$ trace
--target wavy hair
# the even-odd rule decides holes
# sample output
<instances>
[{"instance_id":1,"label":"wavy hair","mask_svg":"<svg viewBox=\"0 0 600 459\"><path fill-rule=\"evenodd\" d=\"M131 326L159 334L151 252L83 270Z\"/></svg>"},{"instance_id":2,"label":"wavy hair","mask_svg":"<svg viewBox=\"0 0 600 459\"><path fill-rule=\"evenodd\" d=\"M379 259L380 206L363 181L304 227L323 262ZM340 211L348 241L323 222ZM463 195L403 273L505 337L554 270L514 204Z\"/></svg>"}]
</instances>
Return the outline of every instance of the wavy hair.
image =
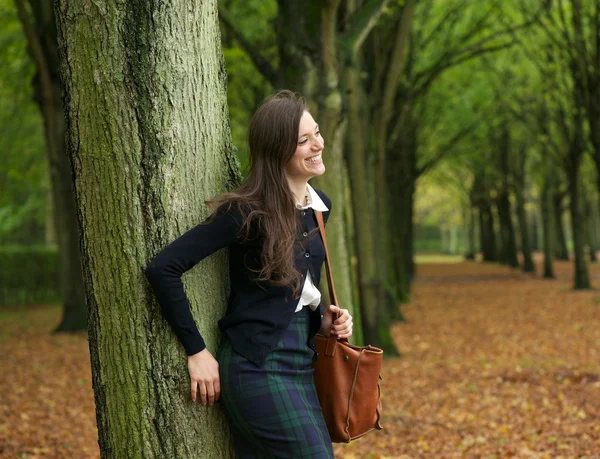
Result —
<instances>
[{"instance_id":1,"label":"wavy hair","mask_svg":"<svg viewBox=\"0 0 600 459\"><path fill-rule=\"evenodd\" d=\"M289 90L280 90L265 100L254 113L249 126L248 140L249 144L249 173L246 180L234 191L217 196L207 203L214 209L227 203L241 213L243 222L240 233L245 233L247 239L256 229L262 243L262 247L259 270L254 270L257 275L256 281L268 281L274 285L291 287L295 298L300 296L302 285L302 276L294 266L294 244L296 239L299 221L294 196L289 186L285 171L286 165L294 156L297 146L300 120L304 112L308 111L304 98Z\"/></svg>"}]
</instances>

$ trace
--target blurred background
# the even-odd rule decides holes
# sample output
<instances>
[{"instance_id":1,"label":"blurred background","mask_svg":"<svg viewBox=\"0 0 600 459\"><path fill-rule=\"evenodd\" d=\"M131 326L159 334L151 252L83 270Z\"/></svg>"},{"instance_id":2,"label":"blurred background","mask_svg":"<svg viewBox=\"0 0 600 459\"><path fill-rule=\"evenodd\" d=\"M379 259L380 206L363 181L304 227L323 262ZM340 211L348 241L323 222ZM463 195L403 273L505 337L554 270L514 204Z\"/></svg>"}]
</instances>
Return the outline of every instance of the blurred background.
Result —
<instances>
[{"instance_id":1,"label":"blurred background","mask_svg":"<svg viewBox=\"0 0 600 459\"><path fill-rule=\"evenodd\" d=\"M359 324L356 339L383 346L389 356L384 371L385 432L346 446L335 446L338 457L597 457L600 453L599 310L597 252L600 234L600 3L590 0L364 0L224 0L219 3L222 47L226 63L231 133L243 171L247 164L246 128L257 105L277 88L291 88L305 95L326 140L326 153L341 155L345 199L335 206L347 231L350 274L355 286L378 280L372 291L381 303L370 329L359 306L368 289L350 292ZM55 21L51 3L43 0L0 0L0 345L1 353L0 398L0 457L98 457L86 331L86 317L70 171L65 145ZM376 229L354 221L358 210L377 223ZM29 400L27 386L42 391L41 400ZM330 35L319 33L320 21L331 20ZM373 243L375 258L365 256L365 237ZM25 365L37 353L38 364ZM335 3L336 17L326 17Z\"/></svg>"}]
</instances>

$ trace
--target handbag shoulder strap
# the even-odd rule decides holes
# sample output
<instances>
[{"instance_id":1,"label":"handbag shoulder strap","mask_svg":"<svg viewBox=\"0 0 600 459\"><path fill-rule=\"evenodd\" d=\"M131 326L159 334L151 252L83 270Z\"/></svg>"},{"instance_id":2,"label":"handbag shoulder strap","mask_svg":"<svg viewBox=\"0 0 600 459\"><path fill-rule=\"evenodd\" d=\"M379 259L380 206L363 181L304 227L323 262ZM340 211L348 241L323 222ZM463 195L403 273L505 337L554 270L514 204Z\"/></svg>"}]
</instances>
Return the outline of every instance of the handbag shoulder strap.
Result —
<instances>
[{"instance_id":1,"label":"handbag shoulder strap","mask_svg":"<svg viewBox=\"0 0 600 459\"><path fill-rule=\"evenodd\" d=\"M320 232L324 244L325 250L325 259L327 279L329 291L329 295L332 303L339 306L337 301L337 297L334 286L333 280L333 276L331 268L330 260L326 238L324 221L322 212L318 211L315 211Z\"/></svg>"},{"instance_id":2,"label":"handbag shoulder strap","mask_svg":"<svg viewBox=\"0 0 600 459\"><path fill-rule=\"evenodd\" d=\"M327 243L326 239L325 228L322 212L318 211L314 211L317 219L318 225L322 239L324 244L325 252L325 260L327 279L329 292L329 296L332 304L340 307L337 298L333 281L333 277ZM337 319L337 314L332 315L332 322ZM348 342L347 337L340 340ZM330 334L330 341L333 340L333 336ZM327 348L331 347L329 342Z\"/></svg>"}]
</instances>

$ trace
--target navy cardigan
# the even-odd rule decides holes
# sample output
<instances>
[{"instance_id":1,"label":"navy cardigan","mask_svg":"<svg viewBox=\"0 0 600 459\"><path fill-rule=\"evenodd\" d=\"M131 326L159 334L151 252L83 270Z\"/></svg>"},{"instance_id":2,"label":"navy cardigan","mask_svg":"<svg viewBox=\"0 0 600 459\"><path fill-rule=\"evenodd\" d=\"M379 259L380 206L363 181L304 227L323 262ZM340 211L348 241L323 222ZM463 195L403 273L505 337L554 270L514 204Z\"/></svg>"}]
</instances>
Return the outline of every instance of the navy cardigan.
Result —
<instances>
[{"instance_id":1,"label":"navy cardigan","mask_svg":"<svg viewBox=\"0 0 600 459\"><path fill-rule=\"evenodd\" d=\"M225 247L230 247L230 294L226 314L217 324L231 341L234 350L258 366L262 365L266 357L276 346L283 332L287 328L300 298L294 298L290 287L275 286L267 282L258 282L254 271L260 267L261 239L257 237L244 238L240 233L242 219L240 213L233 210L225 211L226 206L220 206L213 222L199 224L175 240L153 258L145 269L145 273L156 296L164 316L189 355L202 351L206 346L192 316L181 278L183 274L204 258ZM315 286L319 286L321 269L325 256L323 241L318 232L316 219L312 207L299 211L299 227L297 240L294 247L294 265L302 275L302 285L309 270ZM321 327L322 306L311 312L309 339L311 347L315 335ZM330 210L332 202L321 190L315 190ZM324 212L324 222L328 219L330 212Z\"/></svg>"}]
</instances>

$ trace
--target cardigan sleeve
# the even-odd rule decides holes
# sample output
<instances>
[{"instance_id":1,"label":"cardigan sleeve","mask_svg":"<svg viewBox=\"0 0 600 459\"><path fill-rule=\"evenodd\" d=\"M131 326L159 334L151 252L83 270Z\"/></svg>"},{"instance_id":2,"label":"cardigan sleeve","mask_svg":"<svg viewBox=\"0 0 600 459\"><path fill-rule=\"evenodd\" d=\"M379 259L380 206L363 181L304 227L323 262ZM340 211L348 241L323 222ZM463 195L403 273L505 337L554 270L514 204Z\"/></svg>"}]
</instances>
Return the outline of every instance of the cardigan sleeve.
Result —
<instances>
[{"instance_id":1,"label":"cardigan sleeve","mask_svg":"<svg viewBox=\"0 0 600 459\"><path fill-rule=\"evenodd\" d=\"M236 242L241 224L241 216L232 210L226 211L228 204L223 204L217 211L216 218L212 222L207 223L209 219L191 229L172 242L152 259L145 269L145 274L158 301L163 315L172 328L185 350L188 356L204 350L206 346L192 315L182 280L182 275L203 259L220 249Z\"/></svg>"}]
</instances>

